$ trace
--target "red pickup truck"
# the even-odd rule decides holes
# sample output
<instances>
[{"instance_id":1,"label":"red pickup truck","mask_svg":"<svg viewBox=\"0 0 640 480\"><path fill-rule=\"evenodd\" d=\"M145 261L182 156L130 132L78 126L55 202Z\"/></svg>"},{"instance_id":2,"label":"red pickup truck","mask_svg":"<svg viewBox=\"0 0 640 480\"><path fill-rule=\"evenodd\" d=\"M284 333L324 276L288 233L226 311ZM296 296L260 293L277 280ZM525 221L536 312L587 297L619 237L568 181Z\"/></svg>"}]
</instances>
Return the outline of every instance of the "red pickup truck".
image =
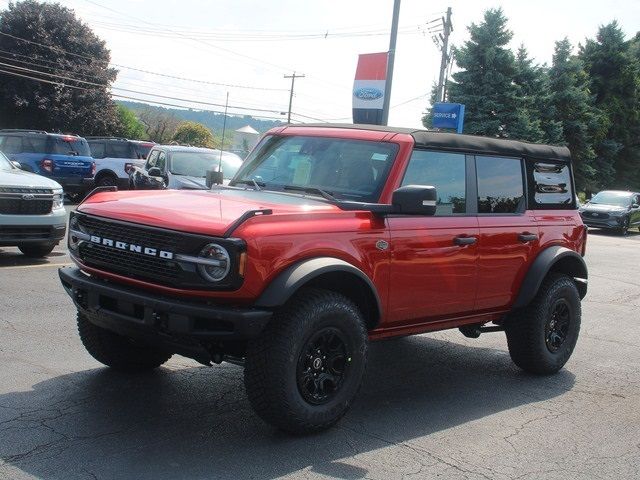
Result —
<instances>
[{"instance_id":1,"label":"red pickup truck","mask_svg":"<svg viewBox=\"0 0 640 480\"><path fill-rule=\"evenodd\" d=\"M177 353L208 365L225 361L243 364L247 396L260 418L286 431L305 432L328 428L348 410L362 381L369 341L454 328L471 338L484 332L505 331L510 356L521 369L542 375L561 370L574 349L580 328L581 302L587 291L587 270L584 260L587 232L576 209L574 184L569 152L566 148L463 135L361 125L283 126L267 132L228 185L197 191L100 191L84 201L69 220L69 250L77 267L60 269L61 282L75 303L80 336L90 354L104 364L123 371L155 369Z\"/></svg>"}]
</instances>

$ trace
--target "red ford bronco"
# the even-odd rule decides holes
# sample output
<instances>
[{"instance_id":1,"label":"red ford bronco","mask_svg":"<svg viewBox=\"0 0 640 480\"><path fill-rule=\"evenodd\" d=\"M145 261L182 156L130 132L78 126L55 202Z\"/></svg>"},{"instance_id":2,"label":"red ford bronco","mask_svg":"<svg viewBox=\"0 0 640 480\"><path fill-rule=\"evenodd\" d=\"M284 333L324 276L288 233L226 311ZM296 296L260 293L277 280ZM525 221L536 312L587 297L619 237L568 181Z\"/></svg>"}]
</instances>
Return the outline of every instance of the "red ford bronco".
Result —
<instances>
[{"instance_id":1,"label":"red ford bronco","mask_svg":"<svg viewBox=\"0 0 640 480\"><path fill-rule=\"evenodd\" d=\"M118 371L147 370L158 367L176 353L209 365L226 361L244 365L245 386L250 403L261 418L282 429L295 432L316 431L332 425L347 411L359 388L365 368L369 341L454 328L471 338L484 332L505 331L511 359L524 371L548 375L562 368L572 353L580 330L581 300L587 292L587 270L584 260L587 232L577 211L569 151L565 148L462 135L359 125L275 127L264 136L229 184L198 191L98 191L84 201L69 218L69 249L77 268L60 269L61 282L75 303L80 337L90 355Z\"/></svg>"}]
</instances>

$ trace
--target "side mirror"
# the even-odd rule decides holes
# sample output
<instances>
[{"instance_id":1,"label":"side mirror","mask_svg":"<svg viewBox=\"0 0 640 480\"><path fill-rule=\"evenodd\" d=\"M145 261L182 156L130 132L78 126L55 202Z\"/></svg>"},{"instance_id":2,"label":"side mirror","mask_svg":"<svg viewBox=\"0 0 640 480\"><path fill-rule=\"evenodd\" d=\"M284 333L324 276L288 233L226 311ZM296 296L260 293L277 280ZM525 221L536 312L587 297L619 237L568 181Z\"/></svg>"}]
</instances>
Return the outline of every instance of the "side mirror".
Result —
<instances>
[{"instance_id":1,"label":"side mirror","mask_svg":"<svg viewBox=\"0 0 640 480\"><path fill-rule=\"evenodd\" d=\"M640 208L640 205L636 203L634 203L633 205L632 203L632 208L637 209L635 208Z\"/></svg>"},{"instance_id":2,"label":"side mirror","mask_svg":"<svg viewBox=\"0 0 640 480\"><path fill-rule=\"evenodd\" d=\"M206 173L206 184L207 188L211 188L214 185L223 185L223 172L215 170L208 170Z\"/></svg>"},{"instance_id":3,"label":"side mirror","mask_svg":"<svg viewBox=\"0 0 640 480\"><path fill-rule=\"evenodd\" d=\"M162 177L163 175L161 169L157 167L151 167L148 171L148 175L154 177Z\"/></svg>"},{"instance_id":4,"label":"side mirror","mask_svg":"<svg viewBox=\"0 0 640 480\"><path fill-rule=\"evenodd\" d=\"M395 190L392 195L393 213L431 216L436 213L437 195L436 188L432 186L418 185L408 185Z\"/></svg>"},{"instance_id":5,"label":"side mirror","mask_svg":"<svg viewBox=\"0 0 640 480\"><path fill-rule=\"evenodd\" d=\"M22 169L22 165L19 162L15 161L11 161L12 165L17 168L20 169Z\"/></svg>"}]
</instances>

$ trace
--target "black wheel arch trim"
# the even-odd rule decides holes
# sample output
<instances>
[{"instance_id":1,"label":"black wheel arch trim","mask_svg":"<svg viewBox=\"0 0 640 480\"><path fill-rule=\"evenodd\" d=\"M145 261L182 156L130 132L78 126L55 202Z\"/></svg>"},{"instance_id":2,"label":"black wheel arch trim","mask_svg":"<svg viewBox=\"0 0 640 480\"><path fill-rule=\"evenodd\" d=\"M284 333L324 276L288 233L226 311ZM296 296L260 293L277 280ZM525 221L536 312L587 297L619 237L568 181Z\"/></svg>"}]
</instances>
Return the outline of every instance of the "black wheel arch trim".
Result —
<instances>
[{"instance_id":1,"label":"black wheel arch trim","mask_svg":"<svg viewBox=\"0 0 640 480\"><path fill-rule=\"evenodd\" d=\"M529 304L535 297L544 279L553 268L561 262L561 271L571 276L576 282L581 300L586 294L588 273L586 264L583 258L576 252L565 247L557 246L551 246L542 251L534 260L525 277L522 283L517 297L512 308L520 308Z\"/></svg>"},{"instance_id":2,"label":"black wheel arch trim","mask_svg":"<svg viewBox=\"0 0 640 480\"><path fill-rule=\"evenodd\" d=\"M254 305L258 307L274 308L284 305L300 288L324 274L340 272L355 275L367 285L375 301L375 306L373 325L377 325L382 315L382 305L377 290L371 279L361 270L355 266L343 260L332 257L316 257L300 261L288 267L279 274L262 293Z\"/></svg>"}]
</instances>

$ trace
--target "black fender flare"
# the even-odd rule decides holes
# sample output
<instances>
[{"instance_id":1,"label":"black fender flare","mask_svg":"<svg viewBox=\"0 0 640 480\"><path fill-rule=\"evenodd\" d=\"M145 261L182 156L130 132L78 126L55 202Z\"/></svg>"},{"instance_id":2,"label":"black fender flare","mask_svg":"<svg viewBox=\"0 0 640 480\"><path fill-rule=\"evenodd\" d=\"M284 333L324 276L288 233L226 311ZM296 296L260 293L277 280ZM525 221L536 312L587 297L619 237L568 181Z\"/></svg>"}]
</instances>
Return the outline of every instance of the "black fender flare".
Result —
<instances>
[{"instance_id":1,"label":"black fender flare","mask_svg":"<svg viewBox=\"0 0 640 480\"><path fill-rule=\"evenodd\" d=\"M368 287L372 296L375 300L375 314L377 319L381 319L382 307L377 290L371 279L361 270L348 262L332 257L317 257L300 261L288 267L277 276L262 293L255 303L256 307L274 308L284 305L299 288L324 274L342 272L356 276Z\"/></svg>"},{"instance_id":2,"label":"black fender flare","mask_svg":"<svg viewBox=\"0 0 640 480\"><path fill-rule=\"evenodd\" d=\"M583 258L576 252L565 247L557 246L551 246L542 251L535 259L524 278L517 297L513 305L513 309L523 307L529 304L535 297L545 277L555 266L558 271L565 273L574 278L580 294L580 299L585 297L587 290L587 283L588 273L586 264Z\"/></svg>"}]
</instances>

